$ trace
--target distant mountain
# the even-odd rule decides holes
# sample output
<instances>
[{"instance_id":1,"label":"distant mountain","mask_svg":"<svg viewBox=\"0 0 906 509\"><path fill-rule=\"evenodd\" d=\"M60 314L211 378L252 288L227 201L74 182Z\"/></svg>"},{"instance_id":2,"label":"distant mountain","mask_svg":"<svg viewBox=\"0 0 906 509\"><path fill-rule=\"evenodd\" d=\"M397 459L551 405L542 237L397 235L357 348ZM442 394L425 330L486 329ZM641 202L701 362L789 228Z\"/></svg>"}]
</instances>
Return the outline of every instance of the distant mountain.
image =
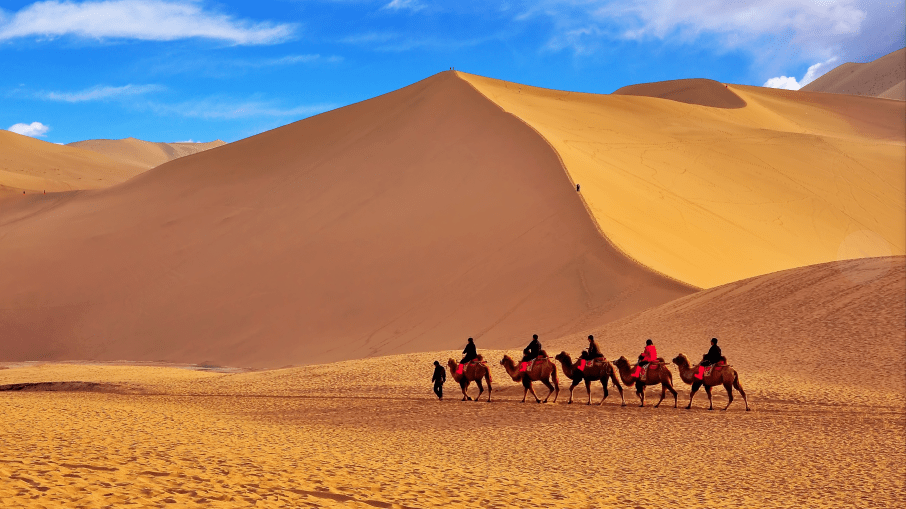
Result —
<instances>
[{"instance_id":1,"label":"distant mountain","mask_svg":"<svg viewBox=\"0 0 906 509\"><path fill-rule=\"evenodd\" d=\"M835 68L801 89L805 91L823 92L877 97L901 100L906 100L906 47L867 63L845 63Z\"/></svg>"},{"instance_id":2,"label":"distant mountain","mask_svg":"<svg viewBox=\"0 0 906 509\"><path fill-rule=\"evenodd\" d=\"M118 140L98 139L81 141L68 144L70 146L92 151L102 154L114 160L130 165L150 169L166 162L182 157L225 145L224 141L218 140L205 143L158 143L145 141L130 137Z\"/></svg>"}]
</instances>

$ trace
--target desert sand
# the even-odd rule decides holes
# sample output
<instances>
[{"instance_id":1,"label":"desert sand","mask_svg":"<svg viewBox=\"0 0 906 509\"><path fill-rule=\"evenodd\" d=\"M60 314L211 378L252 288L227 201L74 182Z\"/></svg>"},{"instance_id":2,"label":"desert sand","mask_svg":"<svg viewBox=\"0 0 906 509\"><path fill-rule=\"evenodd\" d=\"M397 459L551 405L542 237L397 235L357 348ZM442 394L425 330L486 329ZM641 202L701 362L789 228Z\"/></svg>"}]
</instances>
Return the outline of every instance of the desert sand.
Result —
<instances>
[{"instance_id":1,"label":"desert sand","mask_svg":"<svg viewBox=\"0 0 906 509\"><path fill-rule=\"evenodd\" d=\"M126 138L121 140L96 139L81 141L68 144L68 146L75 147L99 153L126 165L150 169L169 161L221 146L225 144L222 140L204 143L181 142L171 143L160 143L150 142L133 138Z\"/></svg>"},{"instance_id":2,"label":"desert sand","mask_svg":"<svg viewBox=\"0 0 906 509\"><path fill-rule=\"evenodd\" d=\"M6 507L180 506L185 507L571 507L589 508L756 507L900 507L906 474L906 451L901 447L906 416L906 383L903 373L906 308L906 257L892 257L840 262L784 271L692 294L656 308L592 328L608 357L635 355L646 335L654 337L662 357L703 352L711 335L717 334L749 397L751 413L738 401L726 412L707 412L705 394L698 394L694 409L638 408L629 388L624 408L615 389L603 406L566 403L565 379L557 404L519 403L522 391L495 362L507 351L479 349L490 360L494 381L493 402L460 402L457 388L448 380L445 400L439 403L430 392L431 361L460 355L458 350L411 354L265 371L223 373L211 368L64 363L15 363L0 371L0 476L0 504ZM8 391L10 385L71 381L68 391ZM576 352L585 344L581 336L568 336L544 345ZM688 398L688 388L676 377L682 405ZM727 399L718 387L714 400L721 408Z\"/></svg>"},{"instance_id":3,"label":"desert sand","mask_svg":"<svg viewBox=\"0 0 906 509\"><path fill-rule=\"evenodd\" d=\"M54 144L0 129L0 200L12 194L54 192L104 188L124 181L142 172L144 168L116 161L101 154L81 149Z\"/></svg>"},{"instance_id":4,"label":"desert sand","mask_svg":"<svg viewBox=\"0 0 906 509\"><path fill-rule=\"evenodd\" d=\"M652 270L696 287L708 288L770 272L838 260L844 251L870 257L906 254L906 149L905 106L900 102L874 98L790 91L731 85L721 90L708 80L685 80L628 87L618 95L597 95L543 89L459 73L480 92L539 132L555 148L601 231L620 251ZM730 93L746 104L742 107L728 107ZM687 103L709 97L718 107ZM859 242L858 251L847 247Z\"/></svg>"},{"instance_id":5,"label":"desert sand","mask_svg":"<svg viewBox=\"0 0 906 509\"><path fill-rule=\"evenodd\" d=\"M63 196L32 196L0 202L0 266L18 268L0 273L0 328L12 332L2 357L7 360L142 360L270 367L447 348L471 335L499 349L523 342L534 331L548 339L587 328L603 319L620 318L691 293L695 288L657 274L622 255L600 234L550 145L533 130L501 109L449 71L391 93L214 149L168 162L113 188Z\"/></svg>"},{"instance_id":6,"label":"desert sand","mask_svg":"<svg viewBox=\"0 0 906 509\"><path fill-rule=\"evenodd\" d=\"M809 91L879 97L906 101L906 48L894 52L867 63L857 63L849 62L840 65L803 87L802 90Z\"/></svg>"}]
</instances>

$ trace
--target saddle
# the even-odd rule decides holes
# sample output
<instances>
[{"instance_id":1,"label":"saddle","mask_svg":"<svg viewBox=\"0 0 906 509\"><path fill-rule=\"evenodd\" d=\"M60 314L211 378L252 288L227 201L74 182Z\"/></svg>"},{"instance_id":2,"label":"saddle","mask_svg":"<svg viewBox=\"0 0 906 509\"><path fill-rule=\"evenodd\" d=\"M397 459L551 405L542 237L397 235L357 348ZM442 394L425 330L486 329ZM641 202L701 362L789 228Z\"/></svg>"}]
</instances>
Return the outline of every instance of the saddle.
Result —
<instances>
[{"instance_id":1,"label":"saddle","mask_svg":"<svg viewBox=\"0 0 906 509\"><path fill-rule=\"evenodd\" d=\"M654 371L658 369L660 365L665 363L664 359L659 357L657 361L653 362L649 362L647 369L642 369L638 379L641 381L647 381L647 376L650 371ZM633 368L638 369L638 364Z\"/></svg>"},{"instance_id":2,"label":"saddle","mask_svg":"<svg viewBox=\"0 0 906 509\"><path fill-rule=\"evenodd\" d=\"M703 375L705 377L710 376L714 370L718 371L726 367L727 367L726 358L721 356L721 360L717 363L709 366L705 366L705 369Z\"/></svg>"},{"instance_id":3,"label":"saddle","mask_svg":"<svg viewBox=\"0 0 906 509\"><path fill-rule=\"evenodd\" d=\"M582 359L579 360L578 369L582 371L589 367L602 365L608 362L605 358L599 358L595 358L590 360Z\"/></svg>"},{"instance_id":4,"label":"saddle","mask_svg":"<svg viewBox=\"0 0 906 509\"><path fill-rule=\"evenodd\" d=\"M531 371L536 363L541 362L546 362L548 359L545 352L542 349L542 354L530 361L521 363L519 371L522 372L526 372Z\"/></svg>"},{"instance_id":5,"label":"saddle","mask_svg":"<svg viewBox=\"0 0 906 509\"><path fill-rule=\"evenodd\" d=\"M473 359L467 363L464 364L460 363L457 369L457 374L463 374L467 368L474 366L481 365L486 365L486 361L482 358L476 358L478 359Z\"/></svg>"}]
</instances>

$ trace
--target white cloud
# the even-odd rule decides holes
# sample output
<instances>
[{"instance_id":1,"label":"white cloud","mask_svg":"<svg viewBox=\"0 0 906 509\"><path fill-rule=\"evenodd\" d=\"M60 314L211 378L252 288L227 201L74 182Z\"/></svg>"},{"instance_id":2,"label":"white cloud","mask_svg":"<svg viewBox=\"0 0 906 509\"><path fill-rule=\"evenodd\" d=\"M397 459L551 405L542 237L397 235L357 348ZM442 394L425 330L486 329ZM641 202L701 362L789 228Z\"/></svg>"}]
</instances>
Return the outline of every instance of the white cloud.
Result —
<instances>
[{"instance_id":1,"label":"white cloud","mask_svg":"<svg viewBox=\"0 0 906 509\"><path fill-rule=\"evenodd\" d=\"M108 0L80 2L50 0L32 4L10 16L4 16L0 12L0 41L24 37L43 37L50 38L68 35L98 39L130 39L166 41L190 38L204 38L228 41L239 45L268 44L280 42L289 38L294 32L294 25L236 19L231 16L203 10L197 2L177 2L170 0Z\"/></svg>"},{"instance_id":2,"label":"white cloud","mask_svg":"<svg viewBox=\"0 0 906 509\"><path fill-rule=\"evenodd\" d=\"M76 92L39 92L35 96L48 100L70 102L81 102L108 99L123 96L131 96L144 94L164 90L165 87L158 85L130 85L116 87L112 86L97 86L84 90Z\"/></svg>"},{"instance_id":3,"label":"white cloud","mask_svg":"<svg viewBox=\"0 0 906 509\"><path fill-rule=\"evenodd\" d=\"M781 76L768 79L763 86L765 87L792 90L798 90L810 83L831 69L830 65L838 60L836 56L825 61L811 65L802 79L797 80L793 77Z\"/></svg>"},{"instance_id":4,"label":"white cloud","mask_svg":"<svg viewBox=\"0 0 906 509\"><path fill-rule=\"evenodd\" d=\"M384 9L395 10L399 10L408 9L414 11L422 10L425 7L416 0L393 0L387 4L383 7Z\"/></svg>"},{"instance_id":5,"label":"white cloud","mask_svg":"<svg viewBox=\"0 0 906 509\"><path fill-rule=\"evenodd\" d=\"M781 76L777 77L771 78L764 83L764 87L781 89L792 90L799 90L802 85L793 77Z\"/></svg>"},{"instance_id":6,"label":"white cloud","mask_svg":"<svg viewBox=\"0 0 906 509\"><path fill-rule=\"evenodd\" d=\"M174 104L148 103L147 107L159 114L166 115L177 115L185 117L209 119L230 119L264 117L305 117L333 109L337 105L329 104L319 104L290 107L284 107L271 101L252 100L238 101L222 97L213 97Z\"/></svg>"},{"instance_id":7,"label":"white cloud","mask_svg":"<svg viewBox=\"0 0 906 509\"><path fill-rule=\"evenodd\" d=\"M50 129L50 127L39 122L33 122L30 124L18 123L11 126L6 130L19 134L32 137L43 137Z\"/></svg>"}]
</instances>

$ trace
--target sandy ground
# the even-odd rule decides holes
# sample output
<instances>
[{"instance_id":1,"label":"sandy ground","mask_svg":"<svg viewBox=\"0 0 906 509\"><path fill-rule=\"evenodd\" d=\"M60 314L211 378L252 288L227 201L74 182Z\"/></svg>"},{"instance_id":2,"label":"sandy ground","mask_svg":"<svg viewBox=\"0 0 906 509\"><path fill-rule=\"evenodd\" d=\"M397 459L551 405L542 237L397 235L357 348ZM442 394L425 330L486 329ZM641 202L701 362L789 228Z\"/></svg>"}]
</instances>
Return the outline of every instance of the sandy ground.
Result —
<instances>
[{"instance_id":1,"label":"sandy ground","mask_svg":"<svg viewBox=\"0 0 906 509\"><path fill-rule=\"evenodd\" d=\"M218 140L205 143L170 143L150 142L133 138L127 138L118 140L100 139L85 140L68 144L68 146L96 152L125 165L140 167L150 169L171 160L201 152L224 145L224 141Z\"/></svg>"},{"instance_id":2,"label":"sandy ground","mask_svg":"<svg viewBox=\"0 0 906 509\"><path fill-rule=\"evenodd\" d=\"M818 93L794 92L730 85L722 95L738 95L747 106L734 108L704 106L679 102L711 97L718 103L713 81L693 80L626 87L648 95L680 94L677 100L626 95L600 95L550 90L458 73L489 98L536 129L555 148L602 231L619 249L649 268L705 289L760 274L841 259L841 250L858 235L863 257L906 254L906 159L903 103L882 99ZM688 82L701 84L701 90L692 90Z\"/></svg>"},{"instance_id":3,"label":"sandy ground","mask_svg":"<svg viewBox=\"0 0 906 509\"><path fill-rule=\"evenodd\" d=\"M613 393L604 406L566 405L563 396L557 404L518 403L522 391L495 366L493 403L460 402L452 383L445 386L449 398L439 403L430 392L431 360L453 354L438 352L253 373L221 374L166 368L53 365L0 370L0 383L46 380L89 380L129 384L145 393L43 392L0 392L0 479L0 505L7 507L123 507L127 506L244 507L900 507L906 474L906 452L903 448L905 408L855 405L831 398L804 403L792 400L785 387L758 383L752 373L744 373L753 410L746 413L738 403L727 412L622 406Z\"/></svg>"}]
</instances>

